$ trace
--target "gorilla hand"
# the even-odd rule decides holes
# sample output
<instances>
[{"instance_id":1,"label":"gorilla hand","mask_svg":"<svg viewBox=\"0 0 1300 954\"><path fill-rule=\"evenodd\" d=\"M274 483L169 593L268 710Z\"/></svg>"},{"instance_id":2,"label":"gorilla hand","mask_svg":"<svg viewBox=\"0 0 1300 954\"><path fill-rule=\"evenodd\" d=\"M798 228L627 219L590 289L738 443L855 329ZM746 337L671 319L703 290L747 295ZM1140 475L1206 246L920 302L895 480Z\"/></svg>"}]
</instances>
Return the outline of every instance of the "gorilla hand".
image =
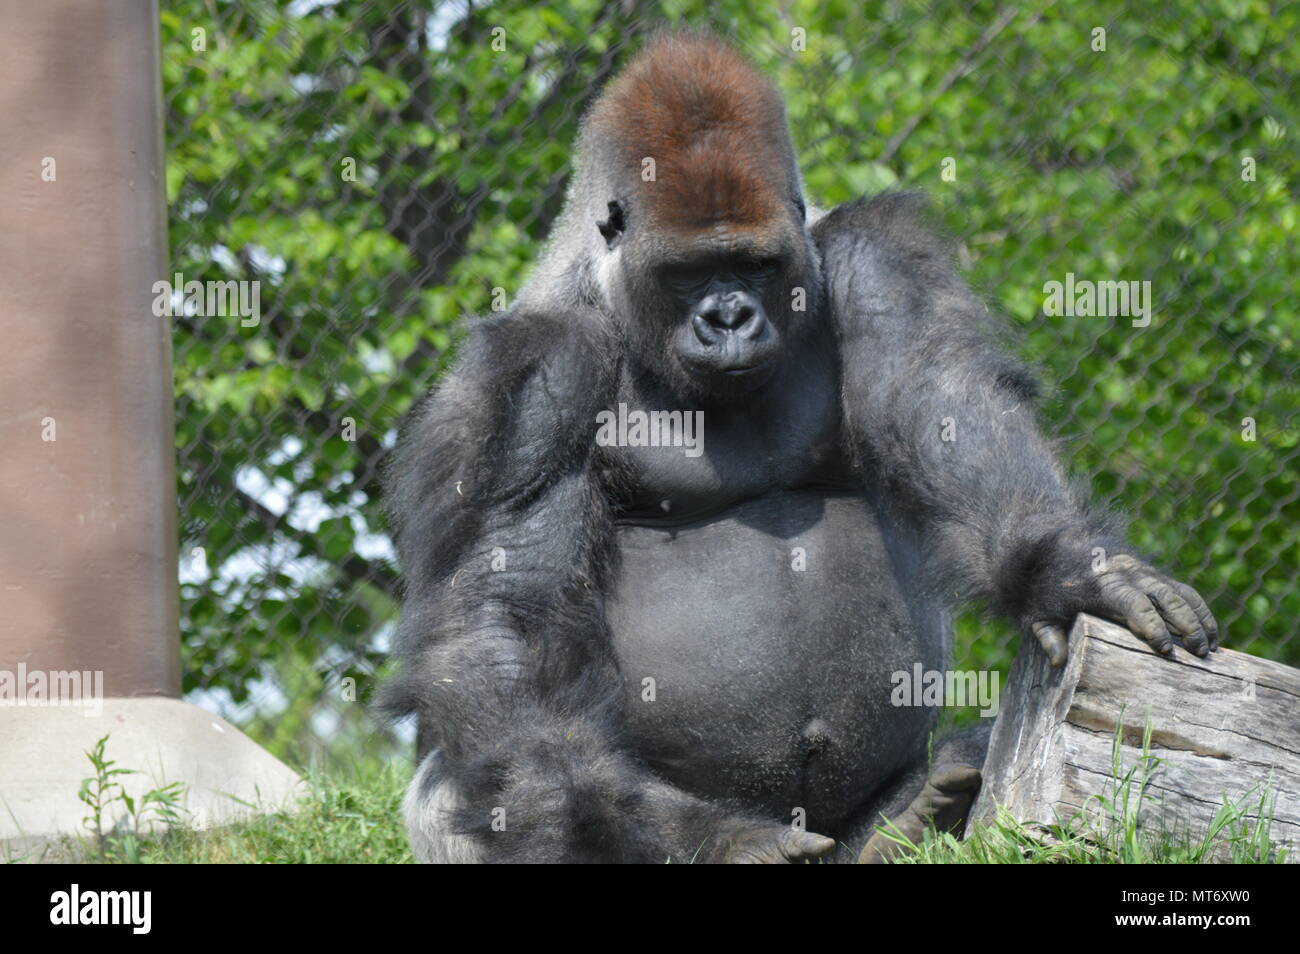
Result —
<instances>
[{"instance_id":1,"label":"gorilla hand","mask_svg":"<svg viewBox=\"0 0 1300 954\"><path fill-rule=\"evenodd\" d=\"M1024 618L1054 667L1062 666L1067 658L1067 620L1059 612L1060 608L1069 607L1071 620L1075 613L1085 612L1123 624L1167 659L1174 656L1174 634L1182 636L1185 648L1201 658L1219 648L1218 625L1201 596L1191 587L1170 578L1133 556L1122 554L1108 557L1102 570L1092 571L1086 567L1080 572L1047 583L1060 589L1049 599L1059 611L1049 615L1044 615L1031 605Z\"/></svg>"},{"instance_id":2,"label":"gorilla hand","mask_svg":"<svg viewBox=\"0 0 1300 954\"><path fill-rule=\"evenodd\" d=\"M715 860L724 863L749 864L787 864L810 863L832 852L836 843L828 837L782 825L741 823L738 827L723 834Z\"/></svg>"}]
</instances>

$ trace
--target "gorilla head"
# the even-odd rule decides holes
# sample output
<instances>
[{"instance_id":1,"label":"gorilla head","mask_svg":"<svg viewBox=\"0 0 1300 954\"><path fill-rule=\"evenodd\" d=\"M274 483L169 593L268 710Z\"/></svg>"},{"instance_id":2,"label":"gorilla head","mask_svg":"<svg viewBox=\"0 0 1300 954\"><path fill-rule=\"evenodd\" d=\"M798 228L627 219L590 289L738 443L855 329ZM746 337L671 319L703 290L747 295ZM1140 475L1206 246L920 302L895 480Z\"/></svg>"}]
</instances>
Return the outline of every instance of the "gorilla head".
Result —
<instances>
[{"instance_id":1,"label":"gorilla head","mask_svg":"<svg viewBox=\"0 0 1300 954\"><path fill-rule=\"evenodd\" d=\"M675 393L721 401L751 392L770 378L780 363L789 338L821 299L820 268L806 225L801 185L780 96L740 55L706 35L670 34L653 41L602 94L586 119L578 146L578 166L561 218L538 275L520 297L545 295L554 307L559 286L571 290L617 323L626 343L626 355L641 374L659 379Z\"/></svg>"}]
</instances>

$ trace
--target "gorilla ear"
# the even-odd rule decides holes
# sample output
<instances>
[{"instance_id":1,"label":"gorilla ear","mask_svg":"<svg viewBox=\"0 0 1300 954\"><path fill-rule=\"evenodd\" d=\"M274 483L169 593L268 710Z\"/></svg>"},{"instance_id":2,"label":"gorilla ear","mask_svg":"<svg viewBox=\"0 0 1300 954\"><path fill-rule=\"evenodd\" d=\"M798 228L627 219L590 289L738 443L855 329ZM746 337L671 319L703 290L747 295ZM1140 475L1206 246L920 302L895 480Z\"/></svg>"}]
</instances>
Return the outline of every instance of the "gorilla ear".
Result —
<instances>
[{"instance_id":1,"label":"gorilla ear","mask_svg":"<svg viewBox=\"0 0 1300 954\"><path fill-rule=\"evenodd\" d=\"M607 219L596 224L606 243L608 249L613 250L621 239L625 230L625 223L623 207L619 201L611 200L607 205L609 214Z\"/></svg>"}]
</instances>

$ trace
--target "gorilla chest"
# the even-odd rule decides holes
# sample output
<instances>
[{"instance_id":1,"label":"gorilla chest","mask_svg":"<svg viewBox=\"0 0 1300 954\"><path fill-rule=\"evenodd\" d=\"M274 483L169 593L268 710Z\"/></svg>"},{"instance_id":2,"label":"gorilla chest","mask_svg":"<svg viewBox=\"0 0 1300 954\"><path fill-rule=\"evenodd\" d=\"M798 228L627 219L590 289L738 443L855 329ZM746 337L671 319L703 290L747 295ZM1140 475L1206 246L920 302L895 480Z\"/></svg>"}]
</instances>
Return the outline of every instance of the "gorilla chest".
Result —
<instances>
[{"instance_id":1,"label":"gorilla chest","mask_svg":"<svg viewBox=\"0 0 1300 954\"><path fill-rule=\"evenodd\" d=\"M778 490L796 490L812 485L848 487L853 482L840 448L840 417L835 383L827 374L773 387L767 401L744 402L721 409L676 404L672 399L625 386L616 405L604 413L596 439L630 481L629 494L619 510L623 522L682 524L720 515L738 503Z\"/></svg>"},{"instance_id":2,"label":"gorilla chest","mask_svg":"<svg viewBox=\"0 0 1300 954\"><path fill-rule=\"evenodd\" d=\"M943 645L917 617L899 582L875 513L861 493L809 487L772 491L691 523L672 526L630 523L619 525L620 573L606 611L627 690L628 727L640 755L663 776L700 794L732 797L785 814L796 804L824 818L849 811L922 745L929 715L890 706L891 674L922 662L930 669L939 667Z\"/></svg>"}]
</instances>

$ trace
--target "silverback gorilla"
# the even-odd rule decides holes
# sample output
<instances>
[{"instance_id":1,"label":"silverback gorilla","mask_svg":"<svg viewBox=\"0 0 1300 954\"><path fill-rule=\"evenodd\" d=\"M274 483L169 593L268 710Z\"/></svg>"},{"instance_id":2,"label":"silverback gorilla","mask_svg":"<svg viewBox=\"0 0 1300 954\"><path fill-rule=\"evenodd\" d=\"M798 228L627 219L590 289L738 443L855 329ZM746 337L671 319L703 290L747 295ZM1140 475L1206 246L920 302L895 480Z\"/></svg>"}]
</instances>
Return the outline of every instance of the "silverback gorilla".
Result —
<instances>
[{"instance_id":1,"label":"silverback gorilla","mask_svg":"<svg viewBox=\"0 0 1300 954\"><path fill-rule=\"evenodd\" d=\"M986 310L964 284L916 198L892 193L809 215L779 94L731 47L704 34L660 35L603 93L584 120L568 199L539 265L511 312L476 323L454 369L408 423L391 474L391 515L408 589L395 647L403 668L386 692L390 711L416 715L426 750L405 802L406 820L416 858L435 862L790 862L887 858L874 827L886 817L915 837L929 824L959 827L978 788L987 732L931 740L936 709L891 705L892 672L947 668L953 603L975 597L1020 623L1059 666L1072 618L1085 611L1123 622L1165 656L1181 645L1201 657L1217 648L1217 626L1199 595L1138 559L1105 518L1081 506L1033 420L1033 380L996 345ZM634 412L674 432L645 438ZM696 422L694 450L675 439Z\"/></svg>"}]
</instances>

